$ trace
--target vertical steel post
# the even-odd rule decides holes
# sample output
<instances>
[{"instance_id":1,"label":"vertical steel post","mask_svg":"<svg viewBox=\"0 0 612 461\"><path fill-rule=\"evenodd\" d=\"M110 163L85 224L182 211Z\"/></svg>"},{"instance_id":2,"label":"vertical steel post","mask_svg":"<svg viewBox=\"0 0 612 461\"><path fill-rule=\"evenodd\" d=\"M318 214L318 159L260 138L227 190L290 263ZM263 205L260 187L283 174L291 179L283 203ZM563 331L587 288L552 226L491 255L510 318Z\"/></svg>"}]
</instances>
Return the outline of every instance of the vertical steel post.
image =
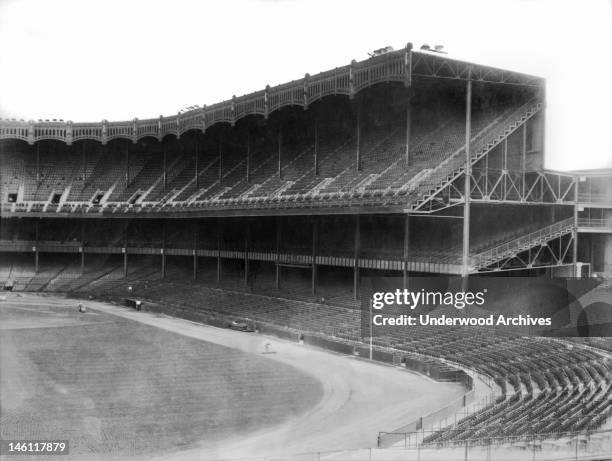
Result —
<instances>
[{"instance_id":1,"label":"vertical steel post","mask_svg":"<svg viewBox=\"0 0 612 461\"><path fill-rule=\"evenodd\" d=\"M319 171L318 164L318 150L319 146L318 125L318 120L315 116L314 127L314 172L315 176L318 176Z\"/></svg>"},{"instance_id":2,"label":"vertical steel post","mask_svg":"<svg viewBox=\"0 0 612 461\"><path fill-rule=\"evenodd\" d=\"M165 278L166 274L166 256L165 252L166 246L166 236L167 228L166 230L167 222L168 221L163 221L162 227L161 258L161 274L162 278Z\"/></svg>"},{"instance_id":3,"label":"vertical steel post","mask_svg":"<svg viewBox=\"0 0 612 461\"><path fill-rule=\"evenodd\" d=\"M312 262L311 285L311 291L314 296L317 292L318 285L317 274L317 264L316 260L317 256L318 234L318 220L315 216L312 226Z\"/></svg>"},{"instance_id":4,"label":"vertical steel post","mask_svg":"<svg viewBox=\"0 0 612 461\"><path fill-rule=\"evenodd\" d=\"M579 179L576 175L573 180L574 182L574 211L573 215L574 219L572 234L572 252L573 274L574 277L579 277L577 261L578 257L578 197Z\"/></svg>"},{"instance_id":5,"label":"vertical steel post","mask_svg":"<svg viewBox=\"0 0 612 461\"><path fill-rule=\"evenodd\" d=\"M280 288L280 254L281 248L282 228L282 224L281 217L277 215L276 220L276 254L275 277L275 288L278 289Z\"/></svg>"},{"instance_id":6,"label":"vertical steel post","mask_svg":"<svg viewBox=\"0 0 612 461\"><path fill-rule=\"evenodd\" d=\"M85 260L85 229L84 222L82 221L80 222L81 238L81 252L80 271L81 275L84 274Z\"/></svg>"},{"instance_id":7,"label":"vertical steel post","mask_svg":"<svg viewBox=\"0 0 612 461\"><path fill-rule=\"evenodd\" d=\"M82 163L82 181L84 182L86 178L86 158L85 141L83 141L81 145Z\"/></svg>"},{"instance_id":8,"label":"vertical steel post","mask_svg":"<svg viewBox=\"0 0 612 461\"><path fill-rule=\"evenodd\" d=\"M41 180L40 173L40 143L36 143L36 177L37 183L40 183L40 178Z\"/></svg>"},{"instance_id":9,"label":"vertical steel post","mask_svg":"<svg viewBox=\"0 0 612 461\"><path fill-rule=\"evenodd\" d=\"M465 149L466 161L465 172L464 203L462 255L462 272L463 284L467 286L467 280L469 272L469 256L470 234L470 206L471 184L471 155L470 151L471 129L471 106L472 92L471 69L470 67L467 83L466 96L465 140Z\"/></svg>"},{"instance_id":10,"label":"vertical steel post","mask_svg":"<svg viewBox=\"0 0 612 461\"><path fill-rule=\"evenodd\" d=\"M406 114L407 118L406 123L406 128L405 151L405 157L406 167L410 166L410 154L409 156L410 148L411 126L411 104L412 98L411 91L409 88L409 92L407 100L407 107Z\"/></svg>"},{"instance_id":11,"label":"vertical steel post","mask_svg":"<svg viewBox=\"0 0 612 461\"><path fill-rule=\"evenodd\" d=\"M124 278L127 277L128 271L128 235L127 231L128 227L128 224L126 223L124 228L123 249L124 259L123 263L123 268Z\"/></svg>"},{"instance_id":12,"label":"vertical steel post","mask_svg":"<svg viewBox=\"0 0 612 461\"><path fill-rule=\"evenodd\" d=\"M354 241L354 265L353 270L354 274L353 281L353 295L355 300L359 299L358 298L359 286L359 271L360 269L359 265L360 245L360 215L356 215L355 218Z\"/></svg>"},{"instance_id":13,"label":"vertical steel post","mask_svg":"<svg viewBox=\"0 0 612 461\"><path fill-rule=\"evenodd\" d=\"M525 195L526 191L526 155L527 133L527 121L525 121L522 128L522 133L521 156L522 156L521 163L522 186L521 197L521 201L525 201L526 199Z\"/></svg>"},{"instance_id":14,"label":"vertical steel post","mask_svg":"<svg viewBox=\"0 0 612 461\"><path fill-rule=\"evenodd\" d=\"M130 161L129 142L126 146L125 155L125 183L126 189L129 185L129 165Z\"/></svg>"},{"instance_id":15,"label":"vertical steel post","mask_svg":"<svg viewBox=\"0 0 612 461\"><path fill-rule=\"evenodd\" d=\"M245 228L244 254L244 282L245 286L248 286L249 280L249 259L250 237L251 239L250 233L251 229L250 228L250 222L247 217L247 222Z\"/></svg>"},{"instance_id":16,"label":"vertical steel post","mask_svg":"<svg viewBox=\"0 0 612 461\"><path fill-rule=\"evenodd\" d=\"M356 112L357 110L356 119L356 167L357 171L361 171L361 149L360 151L361 143L361 104L359 98L356 104L357 106Z\"/></svg>"},{"instance_id":17,"label":"vertical steel post","mask_svg":"<svg viewBox=\"0 0 612 461\"><path fill-rule=\"evenodd\" d=\"M197 280L198 262L198 255L197 253L199 241L199 223L196 221L193 226L193 281Z\"/></svg>"},{"instance_id":18,"label":"vertical steel post","mask_svg":"<svg viewBox=\"0 0 612 461\"><path fill-rule=\"evenodd\" d=\"M38 273L39 269L39 222L38 219L35 223L35 244L34 248L35 258L35 273Z\"/></svg>"},{"instance_id":19,"label":"vertical steel post","mask_svg":"<svg viewBox=\"0 0 612 461\"><path fill-rule=\"evenodd\" d=\"M222 224L222 218L218 218L217 223L217 263L216 280L218 284L221 279L221 246Z\"/></svg>"},{"instance_id":20,"label":"vertical steel post","mask_svg":"<svg viewBox=\"0 0 612 461\"><path fill-rule=\"evenodd\" d=\"M404 221L404 237L403 260L403 288L406 289L408 288L408 276L409 254L410 224L410 214L406 213Z\"/></svg>"}]
</instances>

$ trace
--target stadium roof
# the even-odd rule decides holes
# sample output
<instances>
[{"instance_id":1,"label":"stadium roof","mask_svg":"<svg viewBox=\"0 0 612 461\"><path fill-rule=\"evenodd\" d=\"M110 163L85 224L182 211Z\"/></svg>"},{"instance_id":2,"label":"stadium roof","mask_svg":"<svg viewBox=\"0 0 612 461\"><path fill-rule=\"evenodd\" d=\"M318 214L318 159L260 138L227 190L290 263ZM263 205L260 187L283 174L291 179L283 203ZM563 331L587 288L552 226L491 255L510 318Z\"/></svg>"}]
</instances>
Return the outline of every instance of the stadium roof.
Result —
<instances>
[{"instance_id":1,"label":"stadium roof","mask_svg":"<svg viewBox=\"0 0 612 461\"><path fill-rule=\"evenodd\" d=\"M32 144L37 141L50 139L71 143L79 140L88 139L105 143L111 140L121 138L135 141L147 137L161 139L168 135L180 136L191 129L203 131L217 123L234 124L240 119L249 115L259 115L267 118L270 113L287 106L301 106L305 108L317 100L330 95L345 95L352 98L361 90L379 83L400 82L409 87L414 77L456 80L470 80L474 82L540 87L545 87L544 78L453 59L441 53L413 51L410 42L404 49L381 54L359 62L353 61L347 65L313 75L306 74L304 78L255 92L211 105L170 116L151 119L113 122L77 123L53 120L49 121L0 120L0 139L20 139Z\"/></svg>"}]
</instances>

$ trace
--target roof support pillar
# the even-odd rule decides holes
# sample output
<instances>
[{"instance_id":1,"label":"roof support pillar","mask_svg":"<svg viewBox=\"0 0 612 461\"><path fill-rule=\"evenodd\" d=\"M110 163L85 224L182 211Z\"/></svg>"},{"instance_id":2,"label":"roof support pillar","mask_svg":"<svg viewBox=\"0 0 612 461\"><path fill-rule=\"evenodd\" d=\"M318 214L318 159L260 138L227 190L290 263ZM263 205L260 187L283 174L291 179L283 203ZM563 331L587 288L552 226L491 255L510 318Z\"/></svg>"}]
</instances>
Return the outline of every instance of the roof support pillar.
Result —
<instances>
[{"instance_id":1,"label":"roof support pillar","mask_svg":"<svg viewBox=\"0 0 612 461\"><path fill-rule=\"evenodd\" d=\"M521 154L521 179L522 183L521 190L521 200L524 201L526 200L525 194L526 190L526 155L527 125L528 121L523 122L522 131Z\"/></svg>"},{"instance_id":2,"label":"roof support pillar","mask_svg":"<svg viewBox=\"0 0 612 461\"><path fill-rule=\"evenodd\" d=\"M311 291L314 296L317 293L318 285L317 260L316 262L317 255L318 235L318 220L315 216L312 226L312 262L311 285Z\"/></svg>"},{"instance_id":3,"label":"roof support pillar","mask_svg":"<svg viewBox=\"0 0 612 461\"><path fill-rule=\"evenodd\" d=\"M167 221L164 220L162 224L162 233L161 252L160 250L161 256L161 277L164 278L166 277L166 256L165 252L166 246Z\"/></svg>"},{"instance_id":4,"label":"roof support pillar","mask_svg":"<svg viewBox=\"0 0 612 461\"><path fill-rule=\"evenodd\" d=\"M85 142L84 140L81 144L82 168L82 182L84 183L86 179L86 171L87 171L86 167L87 163L86 162L86 157Z\"/></svg>"},{"instance_id":5,"label":"roof support pillar","mask_svg":"<svg viewBox=\"0 0 612 461\"><path fill-rule=\"evenodd\" d=\"M85 271L85 224L83 220L81 220L80 223L80 238L81 242L80 247L80 271L81 275L83 275Z\"/></svg>"},{"instance_id":6,"label":"roof support pillar","mask_svg":"<svg viewBox=\"0 0 612 461\"><path fill-rule=\"evenodd\" d=\"M318 164L318 151L319 145L318 124L318 120L315 115L314 124L314 172L315 176L318 176L319 171Z\"/></svg>"},{"instance_id":7,"label":"roof support pillar","mask_svg":"<svg viewBox=\"0 0 612 461\"><path fill-rule=\"evenodd\" d=\"M281 249L282 229L282 221L280 216L276 216L276 253L275 276L275 288L280 290L280 253Z\"/></svg>"},{"instance_id":8,"label":"roof support pillar","mask_svg":"<svg viewBox=\"0 0 612 461\"><path fill-rule=\"evenodd\" d=\"M358 299L359 291L360 264L359 266L360 259L359 257L360 255L360 215L355 215L354 241L354 255L353 278L353 296L356 301Z\"/></svg>"},{"instance_id":9,"label":"roof support pillar","mask_svg":"<svg viewBox=\"0 0 612 461\"><path fill-rule=\"evenodd\" d=\"M470 150L471 128L471 106L472 92L471 69L470 68L466 90L466 105L465 128L465 149L466 163L465 167L464 196L463 234L462 251L462 274L464 288L467 288L467 280L469 272L469 268L470 258L469 254L470 238L470 206L471 184L471 155Z\"/></svg>"},{"instance_id":10,"label":"roof support pillar","mask_svg":"<svg viewBox=\"0 0 612 461\"><path fill-rule=\"evenodd\" d=\"M128 233L127 235L128 224L126 223L124 227L123 244L122 253L123 251L123 274L124 278L127 277L128 271Z\"/></svg>"},{"instance_id":11,"label":"roof support pillar","mask_svg":"<svg viewBox=\"0 0 612 461\"><path fill-rule=\"evenodd\" d=\"M130 159L129 144L126 145L125 154L125 184L126 188L128 187L129 183Z\"/></svg>"},{"instance_id":12,"label":"roof support pillar","mask_svg":"<svg viewBox=\"0 0 612 461\"><path fill-rule=\"evenodd\" d=\"M40 172L40 144L36 142L35 146L36 156L36 179L37 183L40 183L41 179Z\"/></svg>"},{"instance_id":13,"label":"roof support pillar","mask_svg":"<svg viewBox=\"0 0 612 461\"><path fill-rule=\"evenodd\" d=\"M405 150L405 159L406 167L410 166L410 154L409 156L410 148L411 126L411 106L412 96L410 88L408 91L407 105L406 114L406 127Z\"/></svg>"},{"instance_id":14,"label":"roof support pillar","mask_svg":"<svg viewBox=\"0 0 612 461\"><path fill-rule=\"evenodd\" d=\"M408 290L409 270L409 255L410 223L410 216L407 212L404 218L404 231L403 254L403 288Z\"/></svg>"},{"instance_id":15,"label":"roof support pillar","mask_svg":"<svg viewBox=\"0 0 612 461\"><path fill-rule=\"evenodd\" d=\"M360 98L357 98L356 105L355 130L356 130L355 134L356 140L356 152L355 150L356 158L356 167L357 171L361 171L361 102Z\"/></svg>"},{"instance_id":16,"label":"roof support pillar","mask_svg":"<svg viewBox=\"0 0 612 461\"><path fill-rule=\"evenodd\" d=\"M578 176L573 177L574 187L574 199L573 216L574 220L572 232L572 253L573 275L574 277L578 277L581 275L578 271L578 218L578 192L579 180Z\"/></svg>"},{"instance_id":17,"label":"roof support pillar","mask_svg":"<svg viewBox=\"0 0 612 461\"><path fill-rule=\"evenodd\" d=\"M244 285L248 287L249 281L249 258L250 240L251 238L250 233L251 231L250 226L250 222L247 217L247 221L245 227L244 251Z\"/></svg>"},{"instance_id":18,"label":"roof support pillar","mask_svg":"<svg viewBox=\"0 0 612 461\"><path fill-rule=\"evenodd\" d=\"M39 273L39 221L38 219L35 223L35 244L34 248L35 264L35 273Z\"/></svg>"},{"instance_id":19,"label":"roof support pillar","mask_svg":"<svg viewBox=\"0 0 612 461\"><path fill-rule=\"evenodd\" d=\"M193 224L193 281L197 280L198 264L198 256L197 252L199 241L199 224L197 220Z\"/></svg>"},{"instance_id":20,"label":"roof support pillar","mask_svg":"<svg viewBox=\"0 0 612 461\"><path fill-rule=\"evenodd\" d=\"M218 218L217 223L217 261L216 280L219 284L221 280L221 248L222 222L222 218Z\"/></svg>"}]
</instances>

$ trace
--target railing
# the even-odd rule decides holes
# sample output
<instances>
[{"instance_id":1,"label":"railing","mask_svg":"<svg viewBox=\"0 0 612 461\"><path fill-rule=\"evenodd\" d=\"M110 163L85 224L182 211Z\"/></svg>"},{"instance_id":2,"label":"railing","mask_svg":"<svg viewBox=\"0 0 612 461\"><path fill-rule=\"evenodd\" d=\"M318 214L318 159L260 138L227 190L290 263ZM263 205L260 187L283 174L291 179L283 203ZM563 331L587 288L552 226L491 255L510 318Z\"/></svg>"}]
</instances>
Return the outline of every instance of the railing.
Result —
<instances>
[{"instance_id":1,"label":"railing","mask_svg":"<svg viewBox=\"0 0 612 461\"><path fill-rule=\"evenodd\" d=\"M566 219L530 233L526 235L497 246L472 257L472 265L476 268L482 268L494 262L516 254L516 253L534 246L549 240L553 237L562 235L571 231L574 225L574 218L568 218Z\"/></svg>"}]
</instances>

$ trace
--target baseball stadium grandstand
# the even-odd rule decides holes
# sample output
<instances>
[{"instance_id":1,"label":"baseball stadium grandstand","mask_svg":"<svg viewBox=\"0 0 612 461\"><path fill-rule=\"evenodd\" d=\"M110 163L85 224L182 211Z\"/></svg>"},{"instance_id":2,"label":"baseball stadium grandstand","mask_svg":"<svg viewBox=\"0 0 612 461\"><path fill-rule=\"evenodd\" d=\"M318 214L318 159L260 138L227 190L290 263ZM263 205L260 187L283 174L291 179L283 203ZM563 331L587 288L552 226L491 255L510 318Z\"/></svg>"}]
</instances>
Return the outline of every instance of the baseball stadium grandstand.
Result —
<instances>
[{"instance_id":1,"label":"baseball stadium grandstand","mask_svg":"<svg viewBox=\"0 0 612 461\"><path fill-rule=\"evenodd\" d=\"M0 284L15 292L63 293L76 298L124 302L125 298L142 300L145 308L217 326L232 321L253 323L260 332L323 346L351 354L368 345L361 330L360 289L365 276L395 276L407 287L412 277L446 275L462 277L531 276L592 278L600 284L585 296L593 303L612 300L612 171L555 171L545 168L545 81L538 77L457 60L435 52L415 51L410 43L404 49L376 54L368 59L204 107L157 119L96 122L0 120L1 195ZM476 378L491 382L492 397L480 407L463 400L463 417L441 418L424 430L423 422L401 428L380 427L379 447L406 445L406 439L423 448L444 449L493 440L583 443L587 435L592 444L612 423L612 342L606 338L538 338L490 332L480 328L457 328L442 331L427 329L370 338L375 359L409 367L433 376L456 373L469 390ZM528 289L519 300L529 303Z\"/></svg>"}]
</instances>

